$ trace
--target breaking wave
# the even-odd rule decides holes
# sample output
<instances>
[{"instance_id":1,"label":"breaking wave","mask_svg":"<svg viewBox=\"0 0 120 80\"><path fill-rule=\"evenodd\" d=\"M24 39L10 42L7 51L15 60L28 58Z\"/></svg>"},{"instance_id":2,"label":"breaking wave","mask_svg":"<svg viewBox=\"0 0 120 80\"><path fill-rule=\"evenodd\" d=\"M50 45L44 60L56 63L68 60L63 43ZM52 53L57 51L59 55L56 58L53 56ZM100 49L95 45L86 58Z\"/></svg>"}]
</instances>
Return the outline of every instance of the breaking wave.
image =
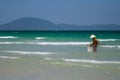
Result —
<instances>
[{"instance_id":1,"label":"breaking wave","mask_svg":"<svg viewBox=\"0 0 120 80\"><path fill-rule=\"evenodd\" d=\"M97 39L102 42L103 41L118 41L120 39Z\"/></svg>"},{"instance_id":2,"label":"breaking wave","mask_svg":"<svg viewBox=\"0 0 120 80\"><path fill-rule=\"evenodd\" d=\"M101 45L100 47L112 48L118 47L114 45Z\"/></svg>"},{"instance_id":3,"label":"breaking wave","mask_svg":"<svg viewBox=\"0 0 120 80\"><path fill-rule=\"evenodd\" d=\"M20 37L10 36L0 36L0 39L10 39L11 37L11 39L15 38L19 38Z\"/></svg>"},{"instance_id":4,"label":"breaking wave","mask_svg":"<svg viewBox=\"0 0 120 80\"><path fill-rule=\"evenodd\" d=\"M40 42L36 44L40 45L86 45L91 43L89 42ZM31 44L32 44L32 43L31 42ZM34 43L33 42L33 44L34 44Z\"/></svg>"},{"instance_id":5,"label":"breaking wave","mask_svg":"<svg viewBox=\"0 0 120 80\"><path fill-rule=\"evenodd\" d=\"M120 64L120 61L114 61L116 60L112 61L108 61L96 60L90 60L78 59L70 59L62 58L60 59L55 59L56 60L61 60L66 62L70 62L81 63L88 63L101 64ZM55 58L43 58L46 60L55 60L53 59Z\"/></svg>"},{"instance_id":6,"label":"breaking wave","mask_svg":"<svg viewBox=\"0 0 120 80\"><path fill-rule=\"evenodd\" d=\"M75 59L61 59L67 62L84 62L89 63L102 64L120 64L120 61L106 61L94 60L87 60Z\"/></svg>"},{"instance_id":7,"label":"breaking wave","mask_svg":"<svg viewBox=\"0 0 120 80\"><path fill-rule=\"evenodd\" d=\"M42 39L47 39L44 37L36 37L35 39L41 40Z\"/></svg>"},{"instance_id":8,"label":"breaking wave","mask_svg":"<svg viewBox=\"0 0 120 80\"><path fill-rule=\"evenodd\" d=\"M16 57L4 56L0 56L0 58L5 59L18 59L20 57Z\"/></svg>"},{"instance_id":9,"label":"breaking wave","mask_svg":"<svg viewBox=\"0 0 120 80\"><path fill-rule=\"evenodd\" d=\"M55 53L49 52L34 52L22 51L0 51L0 52L11 53L24 54L33 54L42 55L46 55L53 54Z\"/></svg>"},{"instance_id":10,"label":"breaking wave","mask_svg":"<svg viewBox=\"0 0 120 80\"><path fill-rule=\"evenodd\" d=\"M0 44L25 44L25 42L0 42Z\"/></svg>"},{"instance_id":11,"label":"breaking wave","mask_svg":"<svg viewBox=\"0 0 120 80\"><path fill-rule=\"evenodd\" d=\"M0 42L0 44L27 44L40 45L86 45L91 43L89 42Z\"/></svg>"},{"instance_id":12,"label":"breaking wave","mask_svg":"<svg viewBox=\"0 0 120 80\"><path fill-rule=\"evenodd\" d=\"M111 48L120 48L120 45L100 45L100 47Z\"/></svg>"}]
</instances>

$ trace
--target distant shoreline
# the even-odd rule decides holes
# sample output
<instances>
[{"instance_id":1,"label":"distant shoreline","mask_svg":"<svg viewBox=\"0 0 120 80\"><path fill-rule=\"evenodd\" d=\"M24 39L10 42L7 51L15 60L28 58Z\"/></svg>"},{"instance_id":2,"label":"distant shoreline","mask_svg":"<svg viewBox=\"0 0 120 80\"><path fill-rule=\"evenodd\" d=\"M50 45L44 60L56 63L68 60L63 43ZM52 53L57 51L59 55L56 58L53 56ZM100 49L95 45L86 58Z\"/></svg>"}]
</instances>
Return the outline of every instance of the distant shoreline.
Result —
<instances>
[{"instance_id":1,"label":"distant shoreline","mask_svg":"<svg viewBox=\"0 0 120 80\"><path fill-rule=\"evenodd\" d=\"M91 25L78 25L62 24L57 24L50 22L52 21L42 19L40 18L26 17L28 18L24 17L26 18L21 18L5 24L1 25L0 26L0 31L120 31L120 25L114 24L108 24L104 25L106 24Z\"/></svg>"},{"instance_id":2,"label":"distant shoreline","mask_svg":"<svg viewBox=\"0 0 120 80\"><path fill-rule=\"evenodd\" d=\"M33 31L40 32L50 32L48 31L53 32L66 32L64 31L69 32L86 32L86 31L90 32L94 31L99 32L120 32L120 30L0 30L0 32L17 32L15 31L20 32L27 32L25 31L30 32L35 32Z\"/></svg>"}]
</instances>

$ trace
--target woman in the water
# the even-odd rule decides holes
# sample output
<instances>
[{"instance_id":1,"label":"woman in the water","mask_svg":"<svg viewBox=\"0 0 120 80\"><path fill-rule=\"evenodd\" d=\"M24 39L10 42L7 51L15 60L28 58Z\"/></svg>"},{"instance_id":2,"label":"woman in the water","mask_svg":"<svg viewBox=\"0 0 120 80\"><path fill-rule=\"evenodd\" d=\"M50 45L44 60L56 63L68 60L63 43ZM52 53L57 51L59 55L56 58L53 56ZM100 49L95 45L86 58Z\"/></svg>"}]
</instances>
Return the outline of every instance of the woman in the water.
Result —
<instances>
[{"instance_id":1,"label":"woman in the water","mask_svg":"<svg viewBox=\"0 0 120 80\"><path fill-rule=\"evenodd\" d=\"M90 45L92 48L93 46L93 51L96 52L97 52L97 46L99 42L98 41L95 35L92 34L90 37L93 41Z\"/></svg>"}]
</instances>

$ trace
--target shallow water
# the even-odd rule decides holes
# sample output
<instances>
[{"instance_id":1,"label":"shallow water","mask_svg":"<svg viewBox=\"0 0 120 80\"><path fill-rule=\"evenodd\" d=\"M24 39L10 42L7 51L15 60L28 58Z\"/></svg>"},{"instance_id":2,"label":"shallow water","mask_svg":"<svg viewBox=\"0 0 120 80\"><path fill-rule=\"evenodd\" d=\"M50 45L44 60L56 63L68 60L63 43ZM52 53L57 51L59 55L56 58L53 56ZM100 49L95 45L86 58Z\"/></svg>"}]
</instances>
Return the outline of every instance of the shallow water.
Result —
<instances>
[{"instance_id":1,"label":"shallow water","mask_svg":"<svg viewBox=\"0 0 120 80\"><path fill-rule=\"evenodd\" d=\"M107 80L119 80L120 78L120 57L120 32L112 32L98 31L100 32L94 31L88 31L68 32L63 31L57 32L47 31L37 32L33 31L29 32L25 31L17 32L14 31L10 32L6 32L2 31L0 34L0 76L1 80L53 80L82 80L102 80L100 79ZM92 34L95 34L97 37L99 41L98 51L97 53L91 52L87 52L87 44L89 44L93 41L88 37Z\"/></svg>"}]
</instances>

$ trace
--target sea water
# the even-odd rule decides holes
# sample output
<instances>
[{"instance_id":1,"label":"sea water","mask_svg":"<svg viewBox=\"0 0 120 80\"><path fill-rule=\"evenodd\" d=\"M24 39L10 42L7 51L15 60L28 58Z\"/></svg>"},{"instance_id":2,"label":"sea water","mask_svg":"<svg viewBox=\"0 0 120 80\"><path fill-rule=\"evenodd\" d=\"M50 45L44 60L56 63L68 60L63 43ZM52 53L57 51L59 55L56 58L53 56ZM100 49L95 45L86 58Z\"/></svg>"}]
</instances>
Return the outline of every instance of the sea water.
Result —
<instances>
[{"instance_id":1,"label":"sea water","mask_svg":"<svg viewBox=\"0 0 120 80\"><path fill-rule=\"evenodd\" d=\"M1 31L0 34L0 60L17 60L21 61L23 59L37 61L41 61L45 63L47 62L47 63L59 65L60 64L68 65L70 66L77 65L80 67L85 67L89 68L91 67L95 68L97 67L102 69L102 68L106 69L111 69L114 71L110 71L113 73L114 77L113 75L112 79L117 80L119 80L120 79L119 75L120 77L120 31L77 31ZM87 45L93 42L92 41L90 38L90 35L92 34L96 35L97 39L98 39L99 43L97 50L97 52L88 52L87 49ZM109 70L108 71L109 74Z\"/></svg>"},{"instance_id":2,"label":"sea water","mask_svg":"<svg viewBox=\"0 0 120 80\"><path fill-rule=\"evenodd\" d=\"M46 60L50 60L52 61L54 59L59 62L59 60L61 60L67 62L80 62L98 63L110 63L119 64L120 62L120 33L119 31L114 32L98 31L67 31L69 32L63 31L36 31L38 32L32 31L29 32L25 31L21 31L19 32L15 31L9 32L9 31L7 32L0 32L0 58L8 58L21 57L37 55L41 57L41 55L43 55L41 59ZM98 51L97 53L89 53L87 51L87 45L93 42L92 41L90 38L89 38L91 34L97 35L96 36L99 42ZM95 55L97 54L97 58L93 59L92 60L91 55Z\"/></svg>"}]
</instances>

